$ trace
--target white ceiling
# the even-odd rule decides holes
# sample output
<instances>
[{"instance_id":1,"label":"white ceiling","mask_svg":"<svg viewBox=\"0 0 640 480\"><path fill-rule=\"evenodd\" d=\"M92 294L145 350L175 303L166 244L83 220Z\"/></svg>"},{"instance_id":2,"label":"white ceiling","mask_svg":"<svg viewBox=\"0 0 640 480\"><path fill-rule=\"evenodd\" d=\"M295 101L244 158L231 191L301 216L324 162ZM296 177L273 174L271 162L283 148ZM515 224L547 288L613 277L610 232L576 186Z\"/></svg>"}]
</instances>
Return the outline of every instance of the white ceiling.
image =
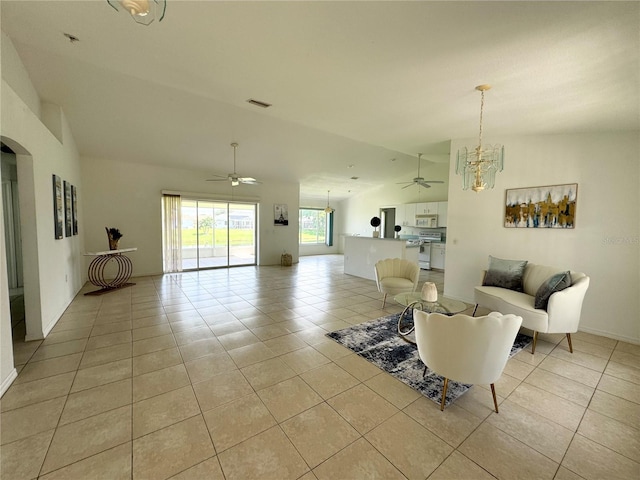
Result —
<instances>
[{"instance_id":1,"label":"white ceiling","mask_svg":"<svg viewBox=\"0 0 640 480\"><path fill-rule=\"evenodd\" d=\"M417 152L424 152L424 176L428 176L428 161L448 162L449 139L477 136L480 97L473 87L484 82L493 85L485 100L484 137L488 143L509 135L569 133L640 129L640 10L638 2L366 2L269 2L167 1L166 18L145 28L102 1L1 1L1 28L10 36L42 100L63 106L81 155L194 169L206 176L232 171L232 141L238 142L238 173L264 180L300 181L302 198L325 198L327 189L336 200L402 176L414 177ZM245 102L251 97L274 105L262 110ZM80 38L72 44L62 33Z\"/></svg>"}]
</instances>

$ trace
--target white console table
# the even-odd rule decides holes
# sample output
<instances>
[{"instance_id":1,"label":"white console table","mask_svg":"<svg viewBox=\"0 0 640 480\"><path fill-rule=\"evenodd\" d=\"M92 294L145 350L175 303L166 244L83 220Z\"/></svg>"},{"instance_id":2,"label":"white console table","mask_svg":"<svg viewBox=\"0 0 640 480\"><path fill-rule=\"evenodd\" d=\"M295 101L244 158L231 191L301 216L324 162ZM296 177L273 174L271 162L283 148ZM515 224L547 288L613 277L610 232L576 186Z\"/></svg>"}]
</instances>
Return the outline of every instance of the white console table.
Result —
<instances>
[{"instance_id":1,"label":"white console table","mask_svg":"<svg viewBox=\"0 0 640 480\"><path fill-rule=\"evenodd\" d=\"M83 255L96 257L89 264L88 275L89 281L94 285L102 288L98 290L86 293L84 295L100 295L114 290L131 286L136 284L128 282L131 276L133 270L131 260L122 253L137 251L137 248L126 248L122 249L112 250L97 252L88 252ZM110 263L116 262L117 268L117 272L114 278L110 279L105 279L104 274L105 267Z\"/></svg>"}]
</instances>

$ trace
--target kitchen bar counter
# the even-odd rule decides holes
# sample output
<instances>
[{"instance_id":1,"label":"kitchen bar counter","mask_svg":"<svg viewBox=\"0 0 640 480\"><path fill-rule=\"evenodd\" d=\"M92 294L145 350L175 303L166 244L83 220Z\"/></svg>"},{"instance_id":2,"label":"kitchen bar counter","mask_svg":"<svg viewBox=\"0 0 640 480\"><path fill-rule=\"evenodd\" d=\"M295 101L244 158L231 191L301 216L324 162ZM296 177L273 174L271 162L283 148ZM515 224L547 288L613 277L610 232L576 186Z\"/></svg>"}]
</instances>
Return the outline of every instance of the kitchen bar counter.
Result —
<instances>
[{"instance_id":1,"label":"kitchen bar counter","mask_svg":"<svg viewBox=\"0 0 640 480\"><path fill-rule=\"evenodd\" d=\"M355 236L345 237L344 270L345 274L352 275L372 280L375 280L375 271L374 267L375 263L386 258L400 258L409 260L417 264L419 248L417 245L407 245L406 241L402 240L378 238Z\"/></svg>"}]
</instances>

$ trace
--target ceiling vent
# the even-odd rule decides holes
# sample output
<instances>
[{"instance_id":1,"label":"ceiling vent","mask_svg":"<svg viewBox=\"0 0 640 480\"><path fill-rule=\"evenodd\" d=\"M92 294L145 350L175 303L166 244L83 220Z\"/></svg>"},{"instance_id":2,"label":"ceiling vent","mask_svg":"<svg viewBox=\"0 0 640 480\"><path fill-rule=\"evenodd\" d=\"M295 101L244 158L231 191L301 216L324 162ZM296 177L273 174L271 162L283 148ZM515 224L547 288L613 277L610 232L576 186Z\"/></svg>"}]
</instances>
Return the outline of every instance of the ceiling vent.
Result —
<instances>
[{"instance_id":1,"label":"ceiling vent","mask_svg":"<svg viewBox=\"0 0 640 480\"><path fill-rule=\"evenodd\" d=\"M247 101L248 103L261 108L267 108L273 105L271 104L254 99L248 99Z\"/></svg>"}]
</instances>

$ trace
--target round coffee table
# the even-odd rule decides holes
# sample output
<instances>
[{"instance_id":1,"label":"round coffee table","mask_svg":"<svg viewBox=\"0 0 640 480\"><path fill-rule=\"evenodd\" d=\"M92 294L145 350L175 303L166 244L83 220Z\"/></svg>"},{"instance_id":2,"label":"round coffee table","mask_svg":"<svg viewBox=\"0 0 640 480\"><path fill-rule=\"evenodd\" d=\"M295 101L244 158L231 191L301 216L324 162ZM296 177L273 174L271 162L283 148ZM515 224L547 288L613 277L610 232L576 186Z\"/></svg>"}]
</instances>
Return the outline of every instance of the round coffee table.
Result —
<instances>
[{"instance_id":1,"label":"round coffee table","mask_svg":"<svg viewBox=\"0 0 640 480\"><path fill-rule=\"evenodd\" d=\"M452 315L466 310L469 306L464 302L442 296L440 296L436 302L429 302L422 300L420 292L406 292L395 295L394 300L405 307L401 313L398 320L398 334L408 342L415 343L415 341L407 336L414 332L413 315L412 313L415 308L428 313L439 313L447 315ZM411 313L411 321L407 318L409 313Z\"/></svg>"}]
</instances>

